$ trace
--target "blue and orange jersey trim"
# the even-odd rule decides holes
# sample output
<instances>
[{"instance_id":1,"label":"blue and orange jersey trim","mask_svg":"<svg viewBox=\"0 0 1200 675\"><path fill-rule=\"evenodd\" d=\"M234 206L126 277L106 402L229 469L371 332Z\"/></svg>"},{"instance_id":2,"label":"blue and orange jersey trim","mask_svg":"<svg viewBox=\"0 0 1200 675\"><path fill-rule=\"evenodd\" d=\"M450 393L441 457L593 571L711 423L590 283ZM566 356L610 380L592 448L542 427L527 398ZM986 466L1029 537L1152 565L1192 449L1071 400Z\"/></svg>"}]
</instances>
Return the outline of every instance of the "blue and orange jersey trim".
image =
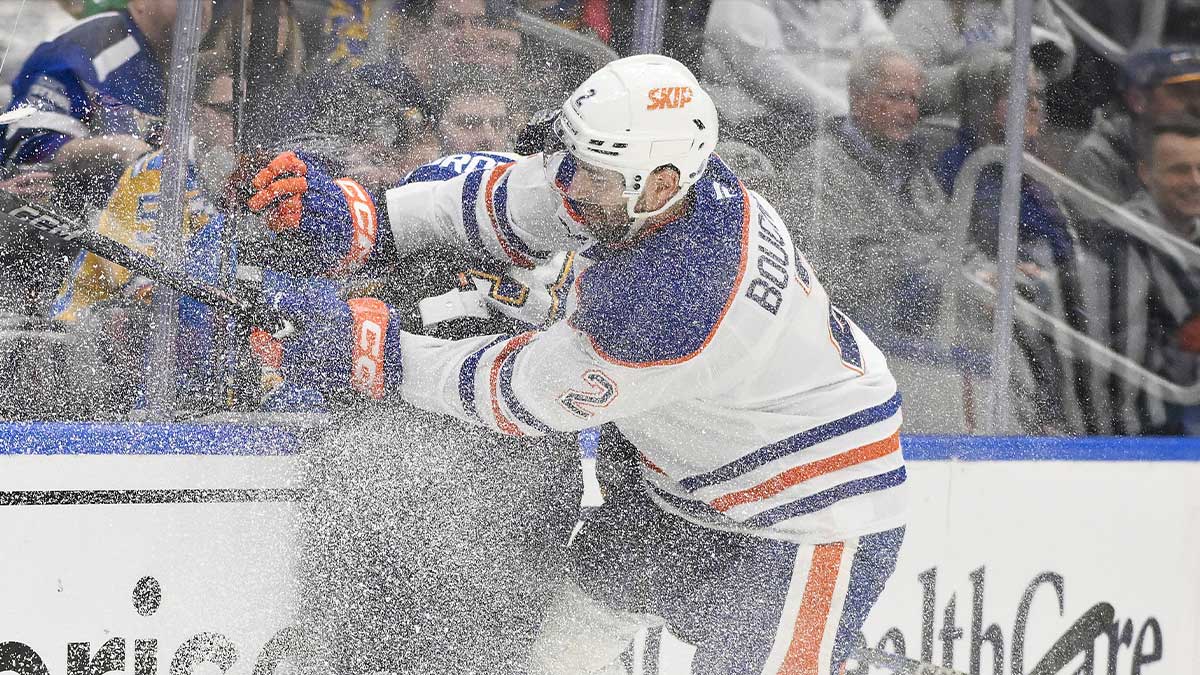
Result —
<instances>
[{"instance_id":1,"label":"blue and orange jersey trim","mask_svg":"<svg viewBox=\"0 0 1200 675\"><path fill-rule=\"evenodd\" d=\"M515 163L509 162L500 165L493 169L485 187L485 205L488 218L494 234L501 249L510 261L523 268L531 269L550 256L549 252L535 250L525 243L514 231L508 212L508 173Z\"/></svg>"},{"instance_id":2,"label":"blue and orange jersey trim","mask_svg":"<svg viewBox=\"0 0 1200 675\"><path fill-rule=\"evenodd\" d=\"M901 396L898 391L886 401L824 424L819 425L800 433L758 449L734 461L710 471L685 478L679 481L680 487L689 492L729 481L775 461L832 439L884 421L897 415L901 408Z\"/></svg>"},{"instance_id":3,"label":"blue and orange jersey trim","mask_svg":"<svg viewBox=\"0 0 1200 675\"><path fill-rule=\"evenodd\" d=\"M746 272L749 251L751 206L748 193L729 169L713 156L703 179L694 186L690 211L639 240L639 245L607 255L575 280L580 305L568 321L572 327L586 335L595 353L607 362L626 367L639 368L677 364L693 359L709 345L733 305ZM715 184L722 187L719 197Z\"/></svg>"},{"instance_id":4,"label":"blue and orange jersey trim","mask_svg":"<svg viewBox=\"0 0 1200 675\"><path fill-rule=\"evenodd\" d=\"M531 331L516 336L508 340L503 346L492 363L488 380L491 403L491 411L498 429L505 434L515 436L522 436L526 435L515 422L509 419L501 405L501 396L500 387L501 373L509 359L513 359L537 334Z\"/></svg>"}]
</instances>

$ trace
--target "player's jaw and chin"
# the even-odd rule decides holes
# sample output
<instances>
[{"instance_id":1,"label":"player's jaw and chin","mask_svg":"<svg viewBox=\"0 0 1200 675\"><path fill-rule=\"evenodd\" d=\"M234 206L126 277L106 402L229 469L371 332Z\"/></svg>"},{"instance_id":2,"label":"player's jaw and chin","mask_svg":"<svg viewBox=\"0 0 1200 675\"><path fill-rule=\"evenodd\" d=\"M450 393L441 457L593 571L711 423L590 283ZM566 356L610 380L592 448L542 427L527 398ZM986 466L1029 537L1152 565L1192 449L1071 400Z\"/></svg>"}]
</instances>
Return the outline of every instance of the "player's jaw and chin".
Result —
<instances>
[{"instance_id":1,"label":"player's jaw and chin","mask_svg":"<svg viewBox=\"0 0 1200 675\"><path fill-rule=\"evenodd\" d=\"M633 234L668 214L661 214L645 219L631 218L627 210L627 193L623 190L624 180L618 172L591 166L575 157L574 162L580 167L572 184L565 190L556 184L556 188L570 202L587 234L606 244L613 244L628 240ZM634 213L653 213L674 196L674 192L666 196L656 195L648 188L639 194ZM579 183L584 183L583 195L579 190ZM676 186L675 191L683 188Z\"/></svg>"}]
</instances>

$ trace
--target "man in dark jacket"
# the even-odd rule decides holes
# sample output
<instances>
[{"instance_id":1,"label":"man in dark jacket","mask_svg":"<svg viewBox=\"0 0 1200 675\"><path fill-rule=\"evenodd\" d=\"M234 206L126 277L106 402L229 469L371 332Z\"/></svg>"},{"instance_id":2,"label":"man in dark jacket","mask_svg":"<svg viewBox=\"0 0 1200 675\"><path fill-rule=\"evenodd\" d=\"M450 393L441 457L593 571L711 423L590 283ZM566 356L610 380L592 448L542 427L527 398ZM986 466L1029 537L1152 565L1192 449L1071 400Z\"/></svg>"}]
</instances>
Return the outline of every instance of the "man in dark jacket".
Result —
<instances>
[{"instance_id":1,"label":"man in dark jacket","mask_svg":"<svg viewBox=\"0 0 1200 675\"><path fill-rule=\"evenodd\" d=\"M881 329L895 328L894 319L912 318L901 304L928 307L931 302L897 302L901 295L925 295L937 285L936 252L943 245L940 218L946 199L932 173L922 165L920 145L913 136L918 119L917 101L923 84L922 71L914 56L897 46L885 45L865 48L853 56L848 76L849 116L833 120L808 152L797 153L788 172L796 182L785 205L795 240L825 276L832 299L857 320L880 324ZM870 265L859 264L865 256L874 262ZM911 301L930 299L912 296Z\"/></svg>"},{"instance_id":2,"label":"man in dark jacket","mask_svg":"<svg viewBox=\"0 0 1200 675\"><path fill-rule=\"evenodd\" d=\"M1142 187L1135 168L1134 128L1138 119L1177 114L1200 115L1200 45L1151 49L1133 54L1125 64L1122 75L1122 98L1095 110L1093 125L1088 134L1074 150L1066 168L1067 175L1102 198L1118 204L1129 199Z\"/></svg>"},{"instance_id":3,"label":"man in dark jacket","mask_svg":"<svg viewBox=\"0 0 1200 675\"><path fill-rule=\"evenodd\" d=\"M888 354L888 362L911 404L906 410L906 422L919 431L946 433L964 431L961 376L954 368L928 358L934 346L932 329L940 307L940 296L949 271L945 254L946 226L943 210L947 199L932 172L924 166L922 148L914 133L918 120L918 101L925 78L914 55L894 45L868 46L852 56L848 74L849 116L833 120L806 152L797 153L786 174L792 182L783 206L793 237L824 279L833 302L862 325L870 326Z\"/></svg>"},{"instance_id":4,"label":"man in dark jacket","mask_svg":"<svg viewBox=\"0 0 1200 675\"><path fill-rule=\"evenodd\" d=\"M1175 384L1188 387L1200 377L1200 252L1195 248L1200 242L1200 120L1184 116L1163 117L1152 126L1143 129L1139 145L1138 173L1146 187L1123 206L1130 212L1178 237L1153 246L1139 239L1118 235L1108 261L1113 272L1113 295L1111 325L1114 349ZM1115 384L1118 431L1129 434L1177 434L1200 435L1200 406L1174 403L1123 381Z\"/></svg>"}]
</instances>

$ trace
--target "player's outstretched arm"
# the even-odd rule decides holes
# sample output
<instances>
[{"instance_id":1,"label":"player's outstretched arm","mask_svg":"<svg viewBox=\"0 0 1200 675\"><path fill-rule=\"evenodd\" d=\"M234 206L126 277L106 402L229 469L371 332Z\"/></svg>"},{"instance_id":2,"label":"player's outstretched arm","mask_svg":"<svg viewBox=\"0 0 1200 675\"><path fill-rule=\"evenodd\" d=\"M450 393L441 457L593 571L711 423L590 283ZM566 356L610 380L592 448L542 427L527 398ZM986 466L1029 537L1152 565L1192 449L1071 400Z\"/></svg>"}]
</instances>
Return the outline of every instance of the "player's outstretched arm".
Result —
<instances>
[{"instance_id":1,"label":"player's outstretched arm","mask_svg":"<svg viewBox=\"0 0 1200 675\"><path fill-rule=\"evenodd\" d=\"M493 336L453 341L403 334L404 365L403 398L421 408L450 415L509 435L534 436L560 431L575 431L641 413L686 396L694 396L698 388L706 386L697 375L702 371L688 363L644 368L607 361L597 355L587 336L572 327L563 320L546 329L509 336Z\"/></svg>"},{"instance_id":2,"label":"player's outstretched arm","mask_svg":"<svg viewBox=\"0 0 1200 675\"><path fill-rule=\"evenodd\" d=\"M333 285L268 273L263 281L267 300L273 308L292 317L299 328L295 334L278 336L282 371L287 380L301 387L313 387L332 401L352 394L377 399L400 396L417 406L478 424L509 435L528 436L581 429L655 408L706 386L696 374L707 371L684 364L641 368L618 364L599 357L587 336L561 321L542 331L445 341L400 331L398 318L386 304L373 298L339 299Z\"/></svg>"},{"instance_id":3,"label":"player's outstretched arm","mask_svg":"<svg viewBox=\"0 0 1200 675\"><path fill-rule=\"evenodd\" d=\"M262 216L269 229L276 233L298 233L311 243L321 270L332 276L340 276L353 272L365 264L380 243L381 238L375 203L368 191L351 178L334 178L325 173L313 159L303 154L288 151L277 155L249 181L245 205L251 211Z\"/></svg>"},{"instance_id":4,"label":"player's outstretched arm","mask_svg":"<svg viewBox=\"0 0 1200 675\"><path fill-rule=\"evenodd\" d=\"M469 253L486 255L504 264L531 269L549 259L554 252L572 249L579 242L571 240L556 218L556 208L560 200L546 182L540 155L470 169L448 179L410 182L386 192L387 215L397 252L402 256L434 244L449 244ZM471 154L444 158L443 163Z\"/></svg>"}]
</instances>

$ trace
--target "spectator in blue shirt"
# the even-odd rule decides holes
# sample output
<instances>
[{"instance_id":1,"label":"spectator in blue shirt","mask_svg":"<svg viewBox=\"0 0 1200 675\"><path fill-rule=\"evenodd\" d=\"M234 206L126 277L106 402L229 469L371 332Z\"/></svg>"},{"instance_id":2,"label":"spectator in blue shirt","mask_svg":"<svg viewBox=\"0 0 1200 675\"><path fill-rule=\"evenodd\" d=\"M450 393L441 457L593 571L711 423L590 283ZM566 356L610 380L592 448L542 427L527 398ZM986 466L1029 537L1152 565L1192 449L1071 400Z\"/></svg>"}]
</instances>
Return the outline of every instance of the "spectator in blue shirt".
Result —
<instances>
[{"instance_id":1,"label":"spectator in blue shirt","mask_svg":"<svg viewBox=\"0 0 1200 675\"><path fill-rule=\"evenodd\" d=\"M959 76L960 125L957 142L942 154L936 166L936 174L947 194L951 194L959 173L971 154L986 145L1003 145L1011 63L1011 56L1002 52L989 50L975 53L965 63ZM1039 242L1048 247L1054 263L1065 264L1074 253L1066 217L1048 187L1023 175L1021 182L1019 220L1020 260L1032 262L1032 250ZM998 162L985 168L976 184L971 232L973 243L990 258L995 259L1003 165ZM1031 70L1028 105L1025 122L1026 145L1035 144L1042 124L1042 79Z\"/></svg>"}]
</instances>

